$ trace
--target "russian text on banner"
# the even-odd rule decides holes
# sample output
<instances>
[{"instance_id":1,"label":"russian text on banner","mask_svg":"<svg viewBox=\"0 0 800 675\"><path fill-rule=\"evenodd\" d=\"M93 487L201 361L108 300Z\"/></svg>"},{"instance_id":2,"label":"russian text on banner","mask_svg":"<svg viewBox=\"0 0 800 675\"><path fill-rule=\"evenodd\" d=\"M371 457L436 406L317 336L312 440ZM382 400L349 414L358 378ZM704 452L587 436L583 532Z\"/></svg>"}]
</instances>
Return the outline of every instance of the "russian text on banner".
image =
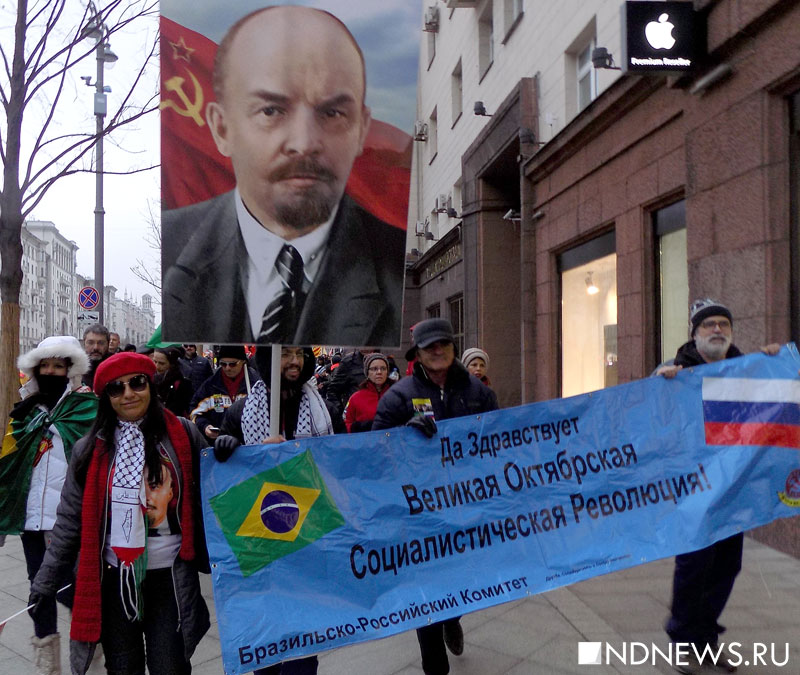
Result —
<instances>
[{"instance_id":1,"label":"russian text on banner","mask_svg":"<svg viewBox=\"0 0 800 675\"><path fill-rule=\"evenodd\" d=\"M712 542L783 517L797 515L800 504L800 451L797 447L800 359L795 345L788 345L776 356L752 355L682 371L673 381L655 377L589 394L440 422L438 435L429 440L410 428L240 448L226 464L216 463L209 451L202 461L205 522L226 673L239 673L282 660L392 634L652 560L704 547Z\"/></svg>"}]
</instances>

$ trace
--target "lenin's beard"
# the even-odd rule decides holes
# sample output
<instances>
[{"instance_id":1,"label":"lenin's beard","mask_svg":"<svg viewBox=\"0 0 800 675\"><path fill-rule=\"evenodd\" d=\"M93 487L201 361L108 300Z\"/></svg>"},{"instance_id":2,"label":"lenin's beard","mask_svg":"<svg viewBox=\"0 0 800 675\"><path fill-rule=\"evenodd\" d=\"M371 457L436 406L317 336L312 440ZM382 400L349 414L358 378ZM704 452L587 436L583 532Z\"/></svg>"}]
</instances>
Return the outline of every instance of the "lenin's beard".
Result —
<instances>
[{"instance_id":1,"label":"lenin's beard","mask_svg":"<svg viewBox=\"0 0 800 675\"><path fill-rule=\"evenodd\" d=\"M341 196L336 189L336 175L312 157L302 157L288 161L282 166L270 173L269 180L274 183L294 177L313 177L318 180L313 185L278 199L272 206L277 221L286 227L297 229L302 229L309 226L322 224L329 219Z\"/></svg>"}]
</instances>

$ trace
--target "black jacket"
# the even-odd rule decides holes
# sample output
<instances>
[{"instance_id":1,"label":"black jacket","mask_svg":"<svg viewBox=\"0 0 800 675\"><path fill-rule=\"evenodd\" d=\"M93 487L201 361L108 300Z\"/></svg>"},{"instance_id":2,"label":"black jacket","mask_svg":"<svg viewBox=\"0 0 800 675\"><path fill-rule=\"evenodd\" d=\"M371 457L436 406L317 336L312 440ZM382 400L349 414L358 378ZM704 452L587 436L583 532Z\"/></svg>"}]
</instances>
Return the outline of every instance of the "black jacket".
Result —
<instances>
[{"instance_id":1,"label":"black jacket","mask_svg":"<svg viewBox=\"0 0 800 675\"><path fill-rule=\"evenodd\" d=\"M343 357L337 368L333 370L325 390L325 401L332 419L335 433L346 433L346 428L343 420L343 416L346 405L353 393L357 391L364 378L364 356L358 349Z\"/></svg>"},{"instance_id":2,"label":"black jacket","mask_svg":"<svg viewBox=\"0 0 800 675\"><path fill-rule=\"evenodd\" d=\"M185 358L178 359L184 376L191 381L192 389L196 392L199 388L207 379L213 375L213 369L210 361L206 358L198 354L193 359Z\"/></svg>"},{"instance_id":3,"label":"black jacket","mask_svg":"<svg viewBox=\"0 0 800 675\"><path fill-rule=\"evenodd\" d=\"M188 417L190 409L190 402L193 396L193 391L190 380L182 376L182 371L178 366L166 372L163 378L156 376L156 388L158 396L164 407L180 417Z\"/></svg>"},{"instance_id":4,"label":"black jacket","mask_svg":"<svg viewBox=\"0 0 800 675\"><path fill-rule=\"evenodd\" d=\"M211 377L207 379L195 393L190 406L190 413L192 421L197 425L201 432L205 435L205 428L210 425L220 428L226 409L233 403L222 380L223 374L220 367ZM246 378L242 378L236 398L245 398L248 392ZM255 369L245 365L249 375L251 388L260 378Z\"/></svg>"},{"instance_id":5,"label":"black jacket","mask_svg":"<svg viewBox=\"0 0 800 675\"><path fill-rule=\"evenodd\" d=\"M74 565L80 549L83 502L88 465L95 446L95 437L89 434L75 444L58 511L58 517L52 533L51 543L31 587L35 592L54 596L66 572ZM209 444L187 420L179 418L191 445L195 503L194 508L195 561L187 562L177 556L172 567L175 597L181 619L179 629L182 633L185 658L189 660L198 644L210 626L208 609L201 592L198 571L209 572L200 499L199 453ZM73 672L86 672L93 656L95 646L91 643L73 641L70 646L70 660ZM184 494L179 459L167 436L162 441L165 450L176 468L181 494ZM112 442L108 444L110 467L113 463L116 448ZM108 509L108 491L104 497ZM102 532L98 532L99 538L105 536ZM103 540L99 545L102 552Z\"/></svg>"},{"instance_id":6,"label":"black jacket","mask_svg":"<svg viewBox=\"0 0 800 675\"><path fill-rule=\"evenodd\" d=\"M304 304L293 338L287 344L305 344L395 346L400 342L406 232L371 215L345 194L340 203L329 236L326 253ZM180 209L165 211L162 216L163 335L194 342L247 343L254 342L247 309L245 283L248 255L238 224L233 191L210 200Z\"/></svg>"},{"instance_id":7,"label":"black jacket","mask_svg":"<svg viewBox=\"0 0 800 675\"><path fill-rule=\"evenodd\" d=\"M417 362L414 367L412 375L402 379L392 386L383 396L379 402L372 429L376 430L404 425L420 410L420 403L416 407L411 399L421 399L429 402L436 420L440 420L482 413L498 409L497 399L494 392L469 373L457 359L450 368L443 390L430 380L421 364Z\"/></svg>"}]
</instances>

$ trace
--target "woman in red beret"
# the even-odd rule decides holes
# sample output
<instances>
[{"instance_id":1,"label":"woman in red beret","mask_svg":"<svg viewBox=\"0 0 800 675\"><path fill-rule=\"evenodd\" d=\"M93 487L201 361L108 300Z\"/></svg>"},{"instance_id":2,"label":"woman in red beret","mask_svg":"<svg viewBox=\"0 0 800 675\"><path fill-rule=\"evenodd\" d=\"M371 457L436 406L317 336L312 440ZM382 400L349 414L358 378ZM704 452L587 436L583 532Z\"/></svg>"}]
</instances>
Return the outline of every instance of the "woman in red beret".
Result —
<instances>
[{"instance_id":1,"label":"woman in red beret","mask_svg":"<svg viewBox=\"0 0 800 675\"><path fill-rule=\"evenodd\" d=\"M34 582L29 603L33 615L57 591L60 578L73 567L80 551L71 628L70 659L73 674L87 672L96 644L101 642L109 673L143 673L146 665L150 673L190 674L190 656L209 627L209 613L200 591L198 571L208 571L197 482L199 451L207 445L194 425L161 407L153 382L156 367L150 357L126 352L115 354L101 363L94 377L94 391L99 397L98 416L89 434L75 444L50 545Z\"/></svg>"}]
</instances>

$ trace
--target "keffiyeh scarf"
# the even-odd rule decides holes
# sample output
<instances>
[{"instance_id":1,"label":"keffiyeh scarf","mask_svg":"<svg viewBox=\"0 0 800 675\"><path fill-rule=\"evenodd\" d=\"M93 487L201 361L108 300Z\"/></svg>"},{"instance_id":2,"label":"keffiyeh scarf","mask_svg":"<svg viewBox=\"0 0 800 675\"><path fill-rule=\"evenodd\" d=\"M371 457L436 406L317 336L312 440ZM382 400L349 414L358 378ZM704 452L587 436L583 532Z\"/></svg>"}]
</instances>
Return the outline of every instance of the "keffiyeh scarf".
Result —
<instances>
[{"instance_id":1,"label":"keffiyeh scarf","mask_svg":"<svg viewBox=\"0 0 800 675\"><path fill-rule=\"evenodd\" d=\"M269 401L269 394L265 383L260 380L252 388L245 402L242 414L242 429L245 445L260 445L268 435L270 422ZM302 388L302 395L300 403L295 438L329 435L333 433L330 417L324 402L314 387L305 382Z\"/></svg>"},{"instance_id":2,"label":"keffiyeh scarf","mask_svg":"<svg viewBox=\"0 0 800 675\"><path fill-rule=\"evenodd\" d=\"M120 594L123 608L129 621L141 618L141 586L146 570L146 546L147 530L144 506L146 502L143 480L143 474L145 458L144 437L136 422L118 421L114 441L117 449L110 492L110 503L109 544L119 560L120 584Z\"/></svg>"}]
</instances>

